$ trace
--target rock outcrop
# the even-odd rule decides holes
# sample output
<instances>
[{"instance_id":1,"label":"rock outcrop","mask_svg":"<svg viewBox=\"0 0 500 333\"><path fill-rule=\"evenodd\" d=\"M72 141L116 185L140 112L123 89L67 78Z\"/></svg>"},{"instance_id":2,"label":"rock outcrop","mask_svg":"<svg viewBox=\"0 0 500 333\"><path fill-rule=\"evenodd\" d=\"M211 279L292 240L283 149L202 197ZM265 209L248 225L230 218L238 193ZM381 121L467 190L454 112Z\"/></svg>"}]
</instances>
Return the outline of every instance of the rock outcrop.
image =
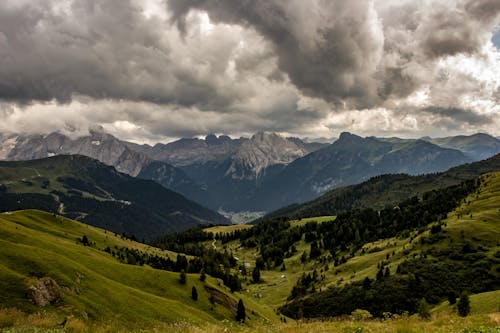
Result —
<instances>
[{"instance_id":1,"label":"rock outcrop","mask_svg":"<svg viewBox=\"0 0 500 333\"><path fill-rule=\"evenodd\" d=\"M27 294L28 298L32 300L34 304L42 307L51 304L58 302L61 298L61 289L55 280L49 277L45 277L33 281L29 284Z\"/></svg>"}]
</instances>

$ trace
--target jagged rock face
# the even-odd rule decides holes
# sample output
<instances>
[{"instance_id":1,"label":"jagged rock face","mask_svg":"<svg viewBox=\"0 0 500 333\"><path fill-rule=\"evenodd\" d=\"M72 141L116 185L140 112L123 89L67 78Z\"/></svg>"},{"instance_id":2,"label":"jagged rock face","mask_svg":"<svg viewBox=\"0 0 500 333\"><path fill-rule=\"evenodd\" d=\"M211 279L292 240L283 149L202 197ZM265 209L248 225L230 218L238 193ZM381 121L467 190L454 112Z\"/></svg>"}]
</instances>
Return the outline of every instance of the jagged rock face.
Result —
<instances>
[{"instance_id":1,"label":"jagged rock face","mask_svg":"<svg viewBox=\"0 0 500 333\"><path fill-rule=\"evenodd\" d=\"M261 172L270 166L280 164L286 165L298 158L307 154L307 150L300 147L295 143L275 133L268 133L260 132L253 135L251 139L243 143L236 154L232 157L232 162L225 175L235 179L254 179L259 178Z\"/></svg>"},{"instance_id":2,"label":"jagged rock face","mask_svg":"<svg viewBox=\"0 0 500 333\"><path fill-rule=\"evenodd\" d=\"M169 163L175 166L185 166L195 164L202 164L211 161L221 161L227 159L237 152L242 143L248 140L243 138L237 139L231 139L230 137L222 135L218 137L212 134L207 136L204 140L195 138L189 139L182 139L166 144L157 144L153 147L146 145L129 145L130 148L146 154L152 159Z\"/></svg>"},{"instance_id":3,"label":"jagged rock face","mask_svg":"<svg viewBox=\"0 0 500 333\"><path fill-rule=\"evenodd\" d=\"M59 133L52 133L46 136L40 135L23 135L12 137L8 140L4 141L0 150L4 156L0 158L8 160L28 160L49 157L56 155L69 154L78 154L94 158L108 165L114 166L119 171L135 176L139 173L143 166L151 162L151 159L145 155L134 151L129 148L122 142L111 135L102 132L92 131L89 136L82 137L73 139Z\"/></svg>"},{"instance_id":4,"label":"jagged rock face","mask_svg":"<svg viewBox=\"0 0 500 333\"><path fill-rule=\"evenodd\" d=\"M61 298L61 289L55 280L49 277L45 277L35 281L28 286L27 297L32 300L35 305L40 306L44 306L58 302Z\"/></svg>"}]
</instances>

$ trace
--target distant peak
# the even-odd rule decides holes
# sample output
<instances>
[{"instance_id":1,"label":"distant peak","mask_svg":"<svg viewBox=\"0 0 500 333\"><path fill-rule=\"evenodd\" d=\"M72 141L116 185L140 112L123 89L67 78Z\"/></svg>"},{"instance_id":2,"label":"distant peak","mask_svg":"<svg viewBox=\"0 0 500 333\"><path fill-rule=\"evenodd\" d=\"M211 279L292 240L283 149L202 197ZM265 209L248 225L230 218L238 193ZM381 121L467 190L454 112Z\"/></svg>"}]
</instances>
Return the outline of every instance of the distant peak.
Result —
<instances>
[{"instance_id":1,"label":"distant peak","mask_svg":"<svg viewBox=\"0 0 500 333\"><path fill-rule=\"evenodd\" d=\"M339 141L345 141L358 140L363 138L361 137L356 135L349 132L342 132L339 137Z\"/></svg>"},{"instance_id":2,"label":"distant peak","mask_svg":"<svg viewBox=\"0 0 500 333\"><path fill-rule=\"evenodd\" d=\"M267 139L265 138L280 138L285 139L280 135L274 132L265 132L262 131L255 133L251 138L252 141L263 141Z\"/></svg>"},{"instance_id":3,"label":"distant peak","mask_svg":"<svg viewBox=\"0 0 500 333\"><path fill-rule=\"evenodd\" d=\"M216 144L218 143L218 139L216 135L214 134L210 134L205 137L205 141L209 144Z\"/></svg>"}]
</instances>

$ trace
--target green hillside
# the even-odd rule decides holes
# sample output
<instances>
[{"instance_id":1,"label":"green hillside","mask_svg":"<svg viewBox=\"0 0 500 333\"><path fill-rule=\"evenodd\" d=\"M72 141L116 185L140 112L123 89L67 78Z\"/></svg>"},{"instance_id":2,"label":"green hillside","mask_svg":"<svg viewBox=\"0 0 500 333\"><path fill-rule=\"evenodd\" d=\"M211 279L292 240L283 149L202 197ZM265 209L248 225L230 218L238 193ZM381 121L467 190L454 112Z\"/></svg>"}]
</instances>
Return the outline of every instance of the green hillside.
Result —
<instances>
[{"instance_id":1,"label":"green hillside","mask_svg":"<svg viewBox=\"0 0 500 333\"><path fill-rule=\"evenodd\" d=\"M460 165L442 173L438 173L415 176L403 174L391 174L374 177L367 181L357 185L349 186L333 190L309 202L289 206L270 213L260 220L278 217L287 217L295 219L325 215L335 215L343 211L347 211L352 209L367 208L381 209L388 205L395 205L399 202L416 195L420 196L425 192L458 184L465 180L472 179L489 172L500 171L500 153L490 158L479 162Z\"/></svg>"},{"instance_id":2,"label":"green hillside","mask_svg":"<svg viewBox=\"0 0 500 333\"><path fill-rule=\"evenodd\" d=\"M293 220L282 218L269 219L245 229L209 228L204 231L213 233L202 238L196 232L182 239L184 249L190 249L192 244L203 248L229 252L238 258L243 285L258 303L276 308L286 305L281 311L294 318L302 303L302 315L309 317L339 315L348 315L353 309L348 308L328 314L320 311L335 303L335 297L326 299L324 304L321 298L331 290L344 290L341 288L355 288L367 278L372 286L380 289L380 294L393 282L396 289L400 281L402 290L414 290L403 283L412 274L420 275L421 291L427 290L429 294L404 294L398 301L408 299L410 303L396 305L389 311L398 313L398 307L413 314L421 298L426 297L432 306L438 306L447 296L448 291L458 293L465 289L474 294L499 289L500 246L498 242L500 238L500 173L493 173L472 181L445 189L428 192L420 198L408 199L397 206L378 211L368 210L356 210L333 216L315 217ZM486 310L477 312L473 306L473 313L480 314L496 312L499 305L492 301L483 303ZM395 211L388 224L383 219L371 226L369 220ZM254 281L253 272L259 267L259 281ZM443 284L443 290L439 286L442 279L453 285ZM355 294L344 300L362 298ZM473 304L478 304L478 296L473 295ZM190 243L189 236L196 238L196 242ZM383 308L382 302L375 306ZM370 309L376 316L378 311Z\"/></svg>"},{"instance_id":3,"label":"green hillside","mask_svg":"<svg viewBox=\"0 0 500 333\"><path fill-rule=\"evenodd\" d=\"M152 181L139 179L117 172L114 168L87 157L76 156L58 156L32 161L0 162L0 211L9 211L23 209L38 209L50 212L56 212L67 217L116 232L123 233L148 240L161 234L184 230L199 224L219 223L229 225L229 221L220 215L185 198L181 195L171 191Z\"/></svg>"},{"instance_id":4,"label":"green hillside","mask_svg":"<svg viewBox=\"0 0 500 333\"><path fill-rule=\"evenodd\" d=\"M29 321L29 314L44 312L45 326L54 326L66 319L84 327L106 323L114 327L140 328L186 322L195 325L217 323L226 319L233 322L237 300L242 297L247 308L248 324L276 320L273 312L257 304L240 293L230 294L227 288L217 286L216 280L210 277L204 282L200 281L199 274L188 274L184 285L179 282L179 273L158 270L147 266L125 264L104 250L108 247L115 251L123 247L166 258L175 259L176 254L124 239L109 232L58 216L38 211L30 210L0 214L0 304L3 309L0 313L0 326L9 326L15 323L17 317L21 316L20 321ZM58 302L42 307L36 305L26 297L29 286L46 277L53 279L60 286L61 298ZM191 300L191 292L194 285L199 295L197 301ZM27 315L5 316L9 311L20 311ZM90 246L84 246L80 240L86 235ZM209 301L212 295L214 304ZM30 324L37 325L37 321Z\"/></svg>"}]
</instances>

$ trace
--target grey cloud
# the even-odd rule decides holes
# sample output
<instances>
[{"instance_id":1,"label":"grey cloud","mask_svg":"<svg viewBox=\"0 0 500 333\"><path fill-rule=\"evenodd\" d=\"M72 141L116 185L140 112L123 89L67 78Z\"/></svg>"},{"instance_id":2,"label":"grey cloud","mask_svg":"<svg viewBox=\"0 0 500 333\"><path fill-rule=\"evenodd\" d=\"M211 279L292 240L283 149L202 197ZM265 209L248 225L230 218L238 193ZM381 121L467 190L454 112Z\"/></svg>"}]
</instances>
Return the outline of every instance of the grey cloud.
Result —
<instances>
[{"instance_id":1,"label":"grey cloud","mask_svg":"<svg viewBox=\"0 0 500 333\"><path fill-rule=\"evenodd\" d=\"M451 108L437 107L428 107L423 109L424 112L434 115L437 115L442 118L446 118L453 121L455 123L466 123L470 125L483 125L490 124L492 121L491 117L473 112L472 110L466 110L461 108L457 108L449 107Z\"/></svg>"},{"instance_id":2,"label":"grey cloud","mask_svg":"<svg viewBox=\"0 0 500 333\"><path fill-rule=\"evenodd\" d=\"M276 52L281 70L287 73L291 80L297 87L310 96L320 97L333 102L351 100L355 106L363 106L372 105L377 98L374 76L381 53L383 42L383 38L380 23L370 1L363 0L354 2L342 1L313 1L307 2L300 0L289 1L269 0L250 1L246 0L169 0L168 5L173 14L173 19L181 29L186 29L185 18L190 9L200 9L208 12L214 21L244 25L255 29L272 42Z\"/></svg>"},{"instance_id":3,"label":"grey cloud","mask_svg":"<svg viewBox=\"0 0 500 333\"><path fill-rule=\"evenodd\" d=\"M74 95L90 96L96 99L122 99L167 104L176 104L196 107L203 110L227 109L235 99L246 98L251 88L244 89L225 77L225 68L234 49L238 46L240 35L236 33L221 33L216 37L193 36L190 44L182 43L177 31L156 17L149 19L129 0L72 0L67 11L56 10L54 5L63 2L52 0L43 4L31 3L13 5L8 2L0 2L0 99L23 103L56 100L63 103L69 102Z\"/></svg>"}]
</instances>

